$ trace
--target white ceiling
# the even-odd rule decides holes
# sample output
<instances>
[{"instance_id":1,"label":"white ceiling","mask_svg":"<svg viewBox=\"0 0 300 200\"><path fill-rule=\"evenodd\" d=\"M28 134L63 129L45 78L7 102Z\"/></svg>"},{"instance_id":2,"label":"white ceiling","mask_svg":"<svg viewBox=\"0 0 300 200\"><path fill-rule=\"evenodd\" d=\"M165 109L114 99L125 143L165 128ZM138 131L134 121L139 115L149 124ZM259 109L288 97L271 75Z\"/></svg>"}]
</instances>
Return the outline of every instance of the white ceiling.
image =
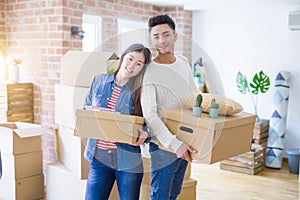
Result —
<instances>
[{"instance_id":1,"label":"white ceiling","mask_svg":"<svg viewBox=\"0 0 300 200\"><path fill-rule=\"evenodd\" d=\"M296 5L300 7L300 0L132 0L134 1L146 3L161 6L182 5L187 10L202 10L212 8L232 8L236 6L242 6L263 5L268 5L266 6L275 5Z\"/></svg>"}]
</instances>

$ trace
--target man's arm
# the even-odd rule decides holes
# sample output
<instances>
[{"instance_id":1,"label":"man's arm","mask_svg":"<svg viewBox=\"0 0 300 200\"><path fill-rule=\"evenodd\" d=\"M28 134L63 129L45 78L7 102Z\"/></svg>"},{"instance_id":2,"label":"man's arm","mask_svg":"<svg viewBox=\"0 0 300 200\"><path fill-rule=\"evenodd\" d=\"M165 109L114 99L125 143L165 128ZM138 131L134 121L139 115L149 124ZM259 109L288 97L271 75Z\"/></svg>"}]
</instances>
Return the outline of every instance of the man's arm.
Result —
<instances>
[{"instance_id":1,"label":"man's arm","mask_svg":"<svg viewBox=\"0 0 300 200\"><path fill-rule=\"evenodd\" d=\"M156 93L155 89L153 85L149 84L150 85L144 85L142 91L141 100L141 104L143 112L143 115L152 135L152 136L156 137L161 144L165 147L170 148L175 152L176 152L183 142L182 142L176 138L176 136L172 134L166 126L161 119L158 114L156 97Z\"/></svg>"}]
</instances>

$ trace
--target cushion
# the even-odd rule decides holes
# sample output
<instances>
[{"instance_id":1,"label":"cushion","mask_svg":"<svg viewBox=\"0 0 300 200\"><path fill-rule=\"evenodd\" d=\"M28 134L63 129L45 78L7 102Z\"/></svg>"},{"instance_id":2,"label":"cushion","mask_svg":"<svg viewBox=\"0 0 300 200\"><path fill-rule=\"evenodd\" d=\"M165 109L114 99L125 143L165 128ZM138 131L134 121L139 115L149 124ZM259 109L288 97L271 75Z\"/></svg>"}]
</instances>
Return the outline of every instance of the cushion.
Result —
<instances>
[{"instance_id":1,"label":"cushion","mask_svg":"<svg viewBox=\"0 0 300 200\"><path fill-rule=\"evenodd\" d=\"M242 111L243 109L243 107L237 102L229 98L222 96L213 94L205 93L201 93L203 97L203 101L201 105L203 108L203 112L204 112L208 113L209 107L210 107L212 98L215 98L217 103L219 104L219 115L231 115L236 114ZM189 108L192 108L193 104L194 106L196 102L196 98L198 94L199 93L194 93L189 95L181 97L180 99L184 105L185 106Z\"/></svg>"}]
</instances>

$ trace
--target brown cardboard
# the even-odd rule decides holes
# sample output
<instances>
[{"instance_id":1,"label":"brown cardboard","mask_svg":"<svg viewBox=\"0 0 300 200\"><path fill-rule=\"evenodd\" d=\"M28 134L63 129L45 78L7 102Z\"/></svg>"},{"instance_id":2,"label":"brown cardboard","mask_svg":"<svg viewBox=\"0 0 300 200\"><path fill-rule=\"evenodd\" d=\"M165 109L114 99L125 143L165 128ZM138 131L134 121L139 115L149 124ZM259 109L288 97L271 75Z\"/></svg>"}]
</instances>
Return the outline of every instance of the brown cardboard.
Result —
<instances>
[{"instance_id":1,"label":"brown cardboard","mask_svg":"<svg viewBox=\"0 0 300 200\"><path fill-rule=\"evenodd\" d=\"M82 109L84 104L85 98L90 88L86 87L82 87L70 86L58 84L56 84L55 87L55 123L59 125L64 126L75 129L75 110L78 109Z\"/></svg>"},{"instance_id":2,"label":"brown cardboard","mask_svg":"<svg viewBox=\"0 0 300 200\"><path fill-rule=\"evenodd\" d=\"M65 85L74 86L86 87L90 87L93 79L96 74L101 74L106 73L107 69L111 67L117 63L113 62L119 58L115 53L111 52L86 52L70 50L61 58L61 84Z\"/></svg>"},{"instance_id":3,"label":"brown cardboard","mask_svg":"<svg viewBox=\"0 0 300 200\"><path fill-rule=\"evenodd\" d=\"M56 143L58 146L59 151L58 152L58 158L61 163L65 165L65 166L76 178L81 179L87 179L89 171L90 166L90 162L84 159L84 152L86 144L86 139L77 137L73 135L74 131L75 130L67 127L60 126L59 128L59 132L58 137Z\"/></svg>"},{"instance_id":4,"label":"brown cardboard","mask_svg":"<svg viewBox=\"0 0 300 200\"><path fill-rule=\"evenodd\" d=\"M35 152L26 153L22 154L14 155L3 153L1 153L2 159L2 167L3 177L6 177L14 179L20 179L33 176L36 175L42 174L42 168L43 170L42 163L42 151L37 151Z\"/></svg>"},{"instance_id":5,"label":"brown cardboard","mask_svg":"<svg viewBox=\"0 0 300 200\"><path fill-rule=\"evenodd\" d=\"M197 181L193 179L189 178L184 180L183 183L181 192L177 198L177 200L196 200L196 189ZM149 200L150 198L151 188L150 184L144 184L144 183L141 185L140 200Z\"/></svg>"},{"instance_id":6,"label":"brown cardboard","mask_svg":"<svg viewBox=\"0 0 300 200\"><path fill-rule=\"evenodd\" d=\"M138 137L138 129L142 129L143 124L144 122L144 118L136 116L130 115L126 115L114 112L101 111L85 110L76 110L76 125L74 135L79 136L82 138L91 138L100 139L113 142L119 142L131 144L135 143Z\"/></svg>"},{"instance_id":7,"label":"brown cardboard","mask_svg":"<svg viewBox=\"0 0 300 200\"><path fill-rule=\"evenodd\" d=\"M218 116L218 118L209 118L207 113L202 113L201 117L196 117L192 115L192 110L176 108L178 109L170 109L162 111L162 118L166 125L173 134L176 134L176 137L190 145L199 152L191 155L193 160L197 160L203 163L211 164L237 155L250 151L252 142L253 129L256 119L255 115L244 112L235 115L227 116Z\"/></svg>"},{"instance_id":8,"label":"brown cardboard","mask_svg":"<svg viewBox=\"0 0 300 200\"><path fill-rule=\"evenodd\" d=\"M46 179L47 185L46 199L49 200L68 200L66 199L75 200L80 200L84 199L87 180L86 179L82 180L80 180L61 163L57 162L52 164L47 165L46 169L47 173ZM117 190L116 184L115 184L111 192L111 194L109 200L118 200L119 198Z\"/></svg>"},{"instance_id":9,"label":"brown cardboard","mask_svg":"<svg viewBox=\"0 0 300 200\"><path fill-rule=\"evenodd\" d=\"M40 151L41 149L41 138L40 136L45 133L46 133L45 129L43 128L39 125L30 123L20 122L9 122L5 123L0 123L0 140L1 152L11 154L18 154L36 151Z\"/></svg>"},{"instance_id":10,"label":"brown cardboard","mask_svg":"<svg viewBox=\"0 0 300 200\"><path fill-rule=\"evenodd\" d=\"M37 175L21 179L17 179L17 180L10 178L3 177L0 181L0 199L9 200L31 200L44 198L44 178L43 174L38 174L40 175Z\"/></svg>"}]
</instances>

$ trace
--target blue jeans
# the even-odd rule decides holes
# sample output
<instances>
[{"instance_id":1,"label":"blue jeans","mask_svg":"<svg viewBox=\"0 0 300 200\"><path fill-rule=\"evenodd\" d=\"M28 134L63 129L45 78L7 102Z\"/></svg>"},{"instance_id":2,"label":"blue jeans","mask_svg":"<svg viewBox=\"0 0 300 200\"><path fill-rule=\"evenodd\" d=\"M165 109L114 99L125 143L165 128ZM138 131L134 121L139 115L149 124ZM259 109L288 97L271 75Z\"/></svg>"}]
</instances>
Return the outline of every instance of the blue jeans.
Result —
<instances>
[{"instance_id":1,"label":"blue jeans","mask_svg":"<svg viewBox=\"0 0 300 200\"><path fill-rule=\"evenodd\" d=\"M134 173L132 168L130 171L118 170L117 167L117 159L116 151L109 151L105 150L97 149L94 157L91 163L86 188L85 200L106 200L108 199L114 183L116 181L117 183L120 200L138 200L140 193L140 188L143 176L143 173Z\"/></svg>"},{"instance_id":2,"label":"blue jeans","mask_svg":"<svg viewBox=\"0 0 300 200\"><path fill-rule=\"evenodd\" d=\"M188 163L185 159L177 158L176 154L161 149L154 143L150 142L149 150L151 157L151 187L152 189L150 197L151 200L175 200L179 194L180 194L185 173Z\"/></svg>"}]
</instances>

